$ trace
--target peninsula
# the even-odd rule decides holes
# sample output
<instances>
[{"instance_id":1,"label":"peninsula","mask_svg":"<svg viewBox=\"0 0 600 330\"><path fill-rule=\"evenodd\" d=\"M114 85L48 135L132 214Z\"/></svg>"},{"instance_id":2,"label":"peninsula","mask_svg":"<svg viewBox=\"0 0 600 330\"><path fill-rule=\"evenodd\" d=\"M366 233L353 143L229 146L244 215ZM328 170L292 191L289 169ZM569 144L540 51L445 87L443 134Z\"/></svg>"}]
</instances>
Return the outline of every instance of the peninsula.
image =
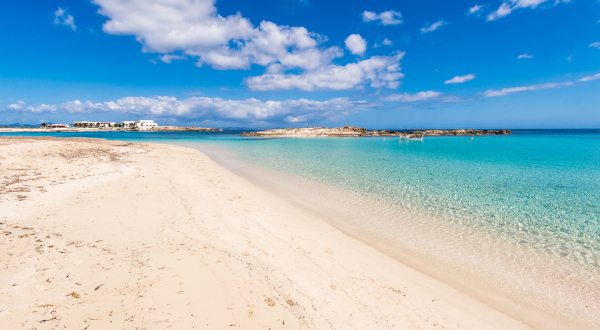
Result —
<instances>
[{"instance_id":1,"label":"peninsula","mask_svg":"<svg viewBox=\"0 0 600 330\"><path fill-rule=\"evenodd\" d=\"M443 130L439 129L421 130L406 131L386 130L368 130L364 128L346 126L334 128L322 127L274 129L255 132L244 132L239 135L244 136L253 136L260 137L283 136L310 137L360 137L383 136L423 135L425 136L460 135L500 135L513 134L510 130L505 129L499 130L463 129L459 129Z\"/></svg>"}]
</instances>

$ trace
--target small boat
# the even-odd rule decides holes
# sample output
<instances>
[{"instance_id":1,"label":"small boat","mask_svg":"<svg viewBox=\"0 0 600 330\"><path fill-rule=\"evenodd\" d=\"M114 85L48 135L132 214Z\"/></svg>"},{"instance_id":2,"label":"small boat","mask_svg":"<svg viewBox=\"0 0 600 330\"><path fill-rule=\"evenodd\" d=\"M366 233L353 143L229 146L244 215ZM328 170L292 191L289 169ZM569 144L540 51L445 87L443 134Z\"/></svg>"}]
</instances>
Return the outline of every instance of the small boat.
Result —
<instances>
[{"instance_id":1,"label":"small boat","mask_svg":"<svg viewBox=\"0 0 600 330\"><path fill-rule=\"evenodd\" d=\"M423 141L423 135L421 134L403 134L405 135L400 135L400 139L398 140L417 141Z\"/></svg>"}]
</instances>

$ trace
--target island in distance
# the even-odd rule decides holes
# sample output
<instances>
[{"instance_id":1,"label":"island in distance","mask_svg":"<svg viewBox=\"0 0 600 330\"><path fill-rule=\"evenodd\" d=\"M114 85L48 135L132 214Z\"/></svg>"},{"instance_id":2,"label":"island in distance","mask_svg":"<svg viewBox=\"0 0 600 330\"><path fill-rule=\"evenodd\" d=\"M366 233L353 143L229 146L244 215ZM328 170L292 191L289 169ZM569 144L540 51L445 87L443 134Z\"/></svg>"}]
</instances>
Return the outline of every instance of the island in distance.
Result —
<instances>
[{"instance_id":1,"label":"island in distance","mask_svg":"<svg viewBox=\"0 0 600 330\"><path fill-rule=\"evenodd\" d=\"M267 137L277 136L304 137L361 137L384 136L431 136L454 135L501 135L512 134L510 130L505 129L497 130L465 129L457 129L443 130L439 129L419 130L407 131L385 130L368 130L364 128L346 126L334 128L322 127L273 129L263 131L251 132L244 132L239 135L244 136Z\"/></svg>"}]
</instances>

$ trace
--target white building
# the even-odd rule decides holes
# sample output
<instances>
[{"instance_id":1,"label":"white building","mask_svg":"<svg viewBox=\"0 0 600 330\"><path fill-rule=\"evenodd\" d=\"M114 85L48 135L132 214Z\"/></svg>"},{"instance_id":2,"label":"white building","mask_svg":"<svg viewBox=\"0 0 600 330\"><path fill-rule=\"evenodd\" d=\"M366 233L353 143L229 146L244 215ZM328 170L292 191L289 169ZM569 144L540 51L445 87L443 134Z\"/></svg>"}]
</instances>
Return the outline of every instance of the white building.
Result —
<instances>
[{"instance_id":1,"label":"white building","mask_svg":"<svg viewBox=\"0 0 600 330\"><path fill-rule=\"evenodd\" d=\"M124 121L122 122L122 126L126 128L131 128L135 127L141 130L144 130L156 127L159 125L152 120L140 120L138 121Z\"/></svg>"},{"instance_id":2,"label":"white building","mask_svg":"<svg viewBox=\"0 0 600 330\"><path fill-rule=\"evenodd\" d=\"M117 123L113 122L99 122L98 125L98 127L106 128L115 127L113 126Z\"/></svg>"},{"instance_id":3,"label":"white building","mask_svg":"<svg viewBox=\"0 0 600 330\"><path fill-rule=\"evenodd\" d=\"M72 125L75 127L94 127L96 126L98 122L79 121L78 121L77 121Z\"/></svg>"},{"instance_id":4,"label":"white building","mask_svg":"<svg viewBox=\"0 0 600 330\"><path fill-rule=\"evenodd\" d=\"M77 121L79 122L74 122L74 127L88 127L93 128L97 127L102 128L108 128L113 127L117 123L113 122L95 122L81 121Z\"/></svg>"},{"instance_id":5,"label":"white building","mask_svg":"<svg viewBox=\"0 0 600 330\"><path fill-rule=\"evenodd\" d=\"M157 127L159 125L152 120L140 120L138 123L138 127L141 129L147 129Z\"/></svg>"}]
</instances>

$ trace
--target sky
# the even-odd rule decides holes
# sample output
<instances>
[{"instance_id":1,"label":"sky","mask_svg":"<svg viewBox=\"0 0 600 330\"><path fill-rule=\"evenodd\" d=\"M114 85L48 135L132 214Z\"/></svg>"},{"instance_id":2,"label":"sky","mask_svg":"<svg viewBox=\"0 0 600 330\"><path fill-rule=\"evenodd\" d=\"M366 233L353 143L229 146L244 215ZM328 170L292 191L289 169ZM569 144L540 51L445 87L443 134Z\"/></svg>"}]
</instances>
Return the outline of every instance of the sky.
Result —
<instances>
[{"instance_id":1,"label":"sky","mask_svg":"<svg viewBox=\"0 0 600 330\"><path fill-rule=\"evenodd\" d=\"M600 128L600 0L491 0L455 1L433 0L372 1L298 0L25 0L5 2L0 23L0 125L19 123L29 124L152 119L163 125L253 128L348 125L378 129L443 128Z\"/></svg>"}]
</instances>

